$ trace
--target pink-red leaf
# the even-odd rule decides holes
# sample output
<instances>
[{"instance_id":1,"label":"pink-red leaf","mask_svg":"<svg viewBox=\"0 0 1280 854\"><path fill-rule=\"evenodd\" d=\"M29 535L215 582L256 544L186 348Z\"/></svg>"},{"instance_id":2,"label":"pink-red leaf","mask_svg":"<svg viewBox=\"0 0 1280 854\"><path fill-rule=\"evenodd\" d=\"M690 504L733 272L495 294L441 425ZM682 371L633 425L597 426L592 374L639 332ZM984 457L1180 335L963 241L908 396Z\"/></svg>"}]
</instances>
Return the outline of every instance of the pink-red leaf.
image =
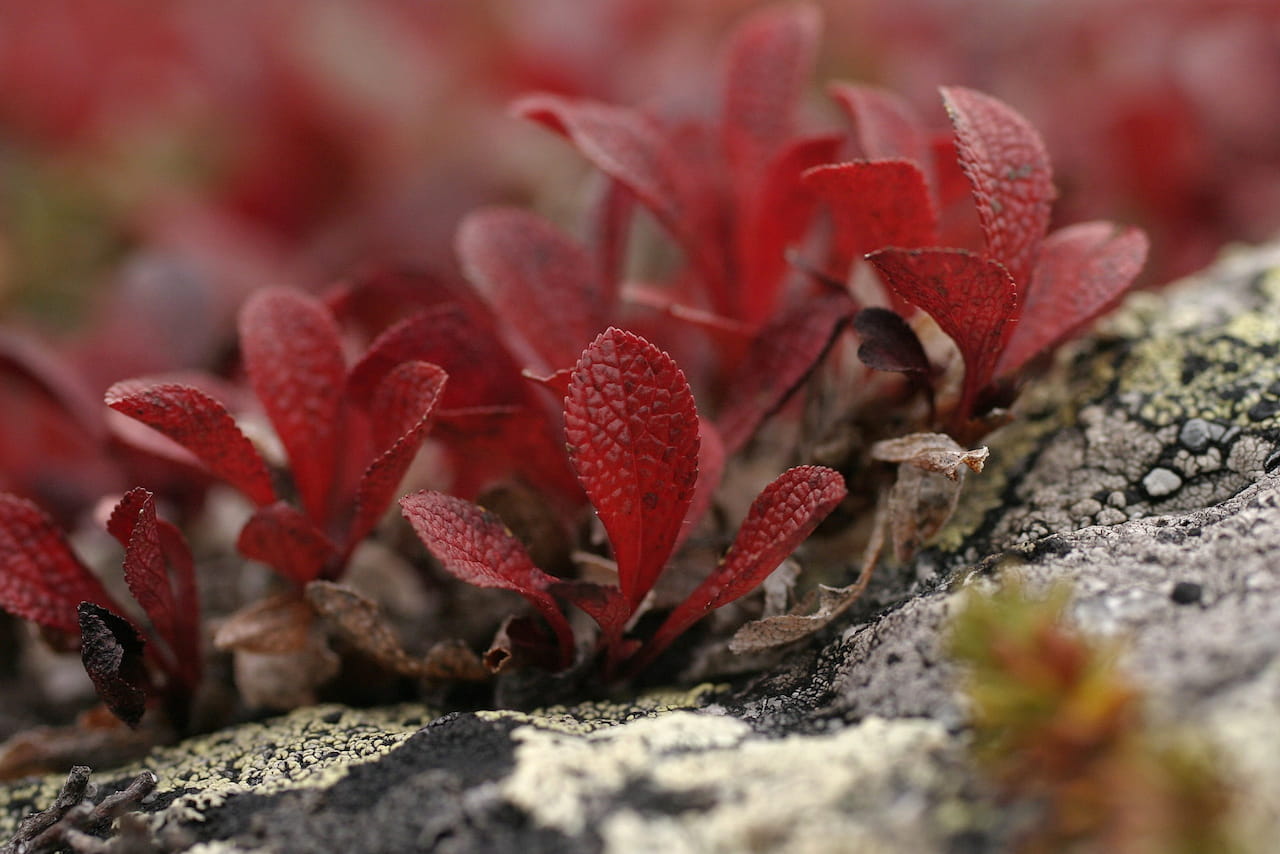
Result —
<instances>
[{"instance_id":1,"label":"pink-red leaf","mask_svg":"<svg viewBox=\"0 0 1280 854\"><path fill-rule=\"evenodd\" d=\"M702 616L751 592L791 553L844 498L847 492L843 479L836 471L821 466L802 466L787 470L764 489L752 504L731 547L714 570L663 623L634 665L641 668Z\"/></svg>"},{"instance_id":2,"label":"pink-red leaf","mask_svg":"<svg viewBox=\"0 0 1280 854\"><path fill-rule=\"evenodd\" d=\"M175 383L149 385L138 381L124 381L109 387L104 398L108 406L158 431L189 450L215 475L230 484L259 506L271 503L276 497L265 463L248 438L244 435L221 403L194 387Z\"/></svg>"},{"instance_id":3,"label":"pink-red leaf","mask_svg":"<svg viewBox=\"0 0 1280 854\"><path fill-rule=\"evenodd\" d=\"M854 303L845 293L836 293L801 304L780 316L762 329L752 341L746 357L735 371L726 398L726 403L717 423L727 454L733 455L748 442L763 420L778 409L814 370L854 312Z\"/></svg>"},{"instance_id":4,"label":"pink-red leaf","mask_svg":"<svg viewBox=\"0 0 1280 854\"><path fill-rule=\"evenodd\" d=\"M459 260L470 281L480 292L508 330L508 341L515 340L528 363L540 370L553 371L574 364L582 346L603 328L606 309L605 294L596 266L584 249L548 222L523 210L512 208L488 208L469 215L458 229L456 247Z\"/></svg>"},{"instance_id":5,"label":"pink-red leaf","mask_svg":"<svg viewBox=\"0 0 1280 854\"><path fill-rule=\"evenodd\" d=\"M505 589L519 593L546 618L560 642L562 665L567 665L573 658L572 632L559 606L547 591L559 581L534 566L524 546L514 537L497 516L469 502L436 492L424 491L400 499L403 514L419 537L445 570L457 578L478 587Z\"/></svg>"},{"instance_id":6,"label":"pink-red leaf","mask_svg":"<svg viewBox=\"0 0 1280 854\"><path fill-rule=\"evenodd\" d=\"M851 115L855 125L859 146L864 157L873 160L900 158L916 164L929 176L931 160L930 137L921 119L909 103L893 92L875 87L855 84L835 83L828 87L829 94Z\"/></svg>"},{"instance_id":7,"label":"pink-red leaf","mask_svg":"<svg viewBox=\"0 0 1280 854\"><path fill-rule=\"evenodd\" d=\"M1003 264L1015 281L1023 285L1029 281L1039 243L1047 233L1051 203L1056 195L1048 156L1040 136L1027 120L1006 104L990 96L962 87L943 87L942 92L944 103L954 128L959 159L972 187L988 255Z\"/></svg>"},{"instance_id":8,"label":"pink-red leaf","mask_svg":"<svg viewBox=\"0 0 1280 854\"><path fill-rule=\"evenodd\" d=\"M338 561L338 551L330 539L307 516L285 502L277 502L256 510L241 530L237 543L237 550L246 557L266 563L286 578L301 585L320 577L330 566Z\"/></svg>"},{"instance_id":9,"label":"pink-red leaf","mask_svg":"<svg viewBox=\"0 0 1280 854\"><path fill-rule=\"evenodd\" d=\"M566 137L586 159L607 175L625 186L687 247L697 245L696 235L691 232L686 188L690 177L682 173L681 163L657 124L641 111L585 100L577 100L551 95L531 95L514 102L511 110L518 115L536 121Z\"/></svg>"},{"instance_id":10,"label":"pink-red leaf","mask_svg":"<svg viewBox=\"0 0 1280 854\"><path fill-rule=\"evenodd\" d=\"M699 417L698 475L693 498L672 552L678 550L713 506L722 479L727 457L727 452L719 432L713 423L704 417Z\"/></svg>"},{"instance_id":11,"label":"pink-red leaf","mask_svg":"<svg viewBox=\"0 0 1280 854\"><path fill-rule=\"evenodd\" d=\"M346 551L350 551L371 531L389 503L431 427L435 407L443 392L448 376L437 366L422 362L406 362L391 371L376 391L371 409L378 448L385 448L365 471L357 487L355 513L346 539Z\"/></svg>"},{"instance_id":12,"label":"pink-red leaf","mask_svg":"<svg viewBox=\"0 0 1280 854\"><path fill-rule=\"evenodd\" d=\"M966 369L958 418L970 415L978 393L992 378L996 363L1017 321L1018 303L1017 287L1007 271L997 262L963 250L937 249L904 250L887 249L870 254L868 259L881 275L902 298L926 311L955 342L963 358Z\"/></svg>"},{"instance_id":13,"label":"pink-red leaf","mask_svg":"<svg viewBox=\"0 0 1280 854\"><path fill-rule=\"evenodd\" d=\"M791 245L800 242L810 226L818 199L802 179L807 170L830 161L836 156L841 140L838 136L822 136L795 140L781 148L776 158L763 166L763 175L742 186L751 191L740 194L739 206L741 218L736 231L738 284L737 317L755 328L769 319L777 309L781 290L788 270L786 251Z\"/></svg>"},{"instance_id":14,"label":"pink-red leaf","mask_svg":"<svg viewBox=\"0 0 1280 854\"><path fill-rule=\"evenodd\" d=\"M1137 228L1122 228L1107 222L1087 222L1066 227L1053 233L1043 242L1017 326L1001 356L996 372L999 377L1015 372L1036 354L1066 340L1117 302L1141 269L1147 254L1148 242L1144 233Z\"/></svg>"},{"instance_id":15,"label":"pink-red leaf","mask_svg":"<svg viewBox=\"0 0 1280 854\"><path fill-rule=\"evenodd\" d=\"M724 152L738 182L752 182L792 133L798 104L813 69L821 20L819 10L811 5L792 4L767 8L750 16L735 28L727 47L724 82L722 128Z\"/></svg>"},{"instance_id":16,"label":"pink-red leaf","mask_svg":"<svg viewBox=\"0 0 1280 854\"><path fill-rule=\"evenodd\" d=\"M852 161L851 162L817 167L805 173L804 181L829 205L835 225L833 249L838 273L843 276L853 258L884 247L914 248L937 245L937 215L922 172L916 164L903 160Z\"/></svg>"},{"instance_id":17,"label":"pink-red leaf","mask_svg":"<svg viewBox=\"0 0 1280 854\"><path fill-rule=\"evenodd\" d=\"M31 502L13 495L0 493L0 607L17 616L56 630L73 634L80 629L75 607L82 601L88 601L113 609L119 610L100 582L72 551L61 531L46 514Z\"/></svg>"},{"instance_id":18,"label":"pink-red leaf","mask_svg":"<svg viewBox=\"0 0 1280 854\"><path fill-rule=\"evenodd\" d=\"M286 450L301 503L313 520L324 522L332 510L332 489L342 437L343 393L346 371L338 326L331 313L321 303L298 292L280 287L257 291L243 306L239 321L241 351L250 382Z\"/></svg>"},{"instance_id":19,"label":"pink-red leaf","mask_svg":"<svg viewBox=\"0 0 1280 854\"><path fill-rule=\"evenodd\" d=\"M122 517L126 515L133 516L125 546L123 574L130 591L144 611L159 634L175 653L181 651L179 616L190 617L179 614L169 576L169 569L163 547L152 493L139 487L126 494L118 505L108 526L114 534L127 524Z\"/></svg>"},{"instance_id":20,"label":"pink-red leaf","mask_svg":"<svg viewBox=\"0 0 1280 854\"><path fill-rule=\"evenodd\" d=\"M422 361L440 366L451 378L440 405L450 409L514 404L524 399L524 390L519 370L508 351L500 344L492 326L473 311L457 304L444 304L409 317L384 331L351 369L347 382L350 398L359 405L367 408L384 378L398 365L407 361Z\"/></svg>"},{"instance_id":21,"label":"pink-red leaf","mask_svg":"<svg viewBox=\"0 0 1280 854\"><path fill-rule=\"evenodd\" d=\"M639 336L612 327L595 339L579 358L565 404L565 430L575 471L605 528L613 548L622 591L634 610L652 587L671 554L692 499L697 478L699 439L697 409L683 373L669 356Z\"/></svg>"}]
</instances>

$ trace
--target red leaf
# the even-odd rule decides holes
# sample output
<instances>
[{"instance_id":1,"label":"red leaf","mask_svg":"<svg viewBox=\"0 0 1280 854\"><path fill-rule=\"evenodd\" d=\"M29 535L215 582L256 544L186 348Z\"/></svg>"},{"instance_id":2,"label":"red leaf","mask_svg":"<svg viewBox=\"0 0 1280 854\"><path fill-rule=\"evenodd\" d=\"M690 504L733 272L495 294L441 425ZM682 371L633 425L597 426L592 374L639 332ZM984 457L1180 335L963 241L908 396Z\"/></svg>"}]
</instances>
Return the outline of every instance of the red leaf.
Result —
<instances>
[{"instance_id":1,"label":"red leaf","mask_svg":"<svg viewBox=\"0 0 1280 854\"><path fill-rule=\"evenodd\" d=\"M107 528L115 535L128 527L128 537L123 541L126 549L123 564L123 575L132 595L142 608L159 634L176 654L182 651L182 642L177 640L182 633L167 562L162 545L153 494L140 487L132 490L123 497L113 513Z\"/></svg>"},{"instance_id":2,"label":"red leaf","mask_svg":"<svg viewBox=\"0 0 1280 854\"><path fill-rule=\"evenodd\" d=\"M351 370L347 382L350 398L359 405L367 408L384 378L398 365L407 361L419 361L439 365L451 380L440 405L450 409L513 404L523 400L524 392L519 370L507 350L501 346L492 327L474 313L457 304L445 304L409 317L380 334Z\"/></svg>"},{"instance_id":3,"label":"red leaf","mask_svg":"<svg viewBox=\"0 0 1280 854\"><path fill-rule=\"evenodd\" d=\"M469 502L436 492L424 491L403 497L400 502L403 514L419 537L445 570L457 578L478 587L505 589L519 593L544 615L559 640L563 666L567 666L573 659L573 633L558 605L547 591L559 581L534 566L524 547L507 529L497 516Z\"/></svg>"},{"instance_id":4,"label":"red leaf","mask_svg":"<svg viewBox=\"0 0 1280 854\"><path fill-rule=\"evenodd\" d=\"M871 160L900 158L918 165L928 178L931 172L930 136L920 118L909 103L893 92L875 87L855 84L837 83L828 87L829 94L845 108L854 121L858 142L864 157Z\"/></svg>"},{"instance_id":5,"label":"red leaf","mask_svg":"<svg viewBox=\"0 0 1280 854\"><path fill-rule=\"evenodd\" d=\"M699 438L696 406L684 375L668 355L638 336L612 327L596 338L579 359L565 403L565 433L576 474L609 535L618 569L620 586L633 611L652 587L671 554L692 499L697 478Z\"/></svg>"},{"instance_id":6,"label":"red leaf","mask_svg":"<svg viewBox=\"0 0 1280 854\"><path fill-rule=\"evenodd\" d=\"M516 341L526 361L540 370L553 371L574 364L582 346L602 329L606 311L605 292L595 265L584 249L545 220L517 208L489 208L469 215L459 227L455 248L464 271L508 330L507 341Z\"/></svg>"},{"instance_id":7,"label":"red leaf","mask_svg":"<svg viewBox=\"0 0 1280 854\"><path fill-rule=\"evenodd\" d=\"M495 482L517 475L547 494L567 502L564 509L581 507L583 493L565 458L563 437L555 435L544 413L525 407L478 407L464 410L438 410L433 436L441 441L449 452L455 473L449 492L464 497L473 497Z\"/></svg>"},{"instance_id":8,"label":"red leaf","mask_svg":"<svg viewBox=\"0 0 1280 854\"><path fill-rule=\"evenodd\" d=\"M902 250L886 249L870 254L868 259L880 274L901 297L927 312L957 345L966 366L962 395L956 418L969 417L979 391L992 379L996 363L1016 323L1018 307L1017 287L1007 271L997 262L963 250L939 249Z\"/></svg>"},{"instance_id":9,"label":"red leaf","mask_svg":"<svg viewBox=\"0 0 1280 854\"><path fill-rule=\"evenodd\" d=\"M737 317L752 327L765 323L777 309L779 293L788 270L786 251L792 244L800 242L810 226L817 203L815 195L801 179L806 171L835 157L841 141L836 135L796 140L781 150L775 160L763 166L764 174L747 186L753 191L740 200L741 218L736 232L737 248L737 268L740 280Z\"/></svg>"},{"instance_id":10,"label":"red leaf","mask_svg":"<svg viewBox=\"0 0 1280 854\"><path fill-rule=\"evenodd\" d=\"M1041 138L1027 120L1007 105L985 94L959 87L943 87L942 96L955 131L957 150L961 164L971 183L988 255L1003 264L1015 282L1024 284L1029 281L1038 246L1047 232L1051 203L1056 195L1048 156Z\"/></svg>"},{"instance_id":11,"label":"red leaf","mask_svg":"<svg viewBox=\"0 0 1280 854\"><path fill-rule=\"evenodd\" d=\"M931 200L924 174L916 164L903 160L860 161L816 167L805 173L804 180L830 207L835 225L833 252L837 273L843 277L854 259L874 250L888 247L913 248L937 245L937 213Z\"/></svg>"},{"instance_id":12,"label":"red leaf","mask_svg":"<svg viewBox=\"0 0 1280 854\"><path fill-rule=\"evenodd\" d=\"M374 527L389 503L431 427L434 409L445 387L447 376L440 367L422 362L405 362L389 373L376 391L372 407L372 419L379 448L384 449L365 471L357 487L355 512L347 536L345 550L349 553Z\"/></svg>"},{"instance_id":13,"label":"red leaf","mask_svg":"<svg viewBox=\"0 0 1280 854\"><path fill-rule=\"evenodd\" d=\"M114 610L119 610L100 582L72 551L63 535L50 518L31 502L13 495L0 493L0 607L17 616L56 630L72 634L80 631L75 607L82 601L92 602Z\"/></svg>"},{"instance_id":14,"label":"red leaf","mask_svg":"<svg viewBox=\"0 0 1280 854\"><path fill-rule=\"evenodd\" d=\"M242 356L252 387L268 415L288 455L300 500L312 519L322 523L331 514L332 489L342 436L343 394L346 371L339 330L331 313L319 302L290 289L269 288L254 293L242 308L239 325Z\"/></svg>"},{"instance_id":15,"label":"red leaf","mask_svg":"<svg viewBox=\"0 0 1280 854\"><path fill-rule=\"evenodd\" d=\"M699 416L698 475L693 498L674 546L673 553L679 549L714 505L715 498L720 486L726 462L727 452L719 432L713 423Z\"/></svg>"},{"instance_id":16,"label":"red leaf","mask_svg":"<svg viewBox=\"0 0 1280 854\"><path fill-rule=\"evenodd\" d=\"M739 184L753 183L784 142L792 135L796 111L805 86L812 73L821 21L820 12L813 6L797 4L767 8L752 15L736 27L727 45L722 116L723 150Z\"/></svg>"},{"instance_id":17,"label":"red leaf","mask_svg":"<svg viewBox=\"0 0 1280 854\"><path fill-rule=\"evenodd\" d=\"M617 655L627 623L634 612L617 586L597 584L583 581L559 581L550 588L552 592L579 608L596 622L601 630L600 644L613 655Z\"/></svg>"},{"instance_id":18,"label":"red leaf","mask_svg":"<svg viewBox=\"0 0 1280 854\"><path fill-rule=\"evenodd\" d=\"M98 695L113 714L132 728L138 725L145 711L147 694L150 688L144 657L145 641L133 625L107 608L84 601L77 607L77 627L81 636L81 659Z\"/></svg>"},{"instance_id":19,"label":"red leaf","mask_svg":"<svg viewBox=\"0 0 1280 854\"><path fill-rule=\"evenodd\" d=\"M237 549L244 556L267 564L286 578L300 585L316 579L339 557L338 551L330 539L307 516L285 502L278 502L258 509L242 528L237 541Z\"/></svg>"},{"instance_id":20,"label":"red leaf","mask_svg":"<svg viewBox=\"0 0 1280 854\"><path fill-rule=\"evenodd\" d=\"M762 329L752 341L746 357L735 371L726 398L726 406L716 422L727 453L732 456L748 442L764 419L781 407L816 367L854 311L854 304L848 296L842 293L818 298L793 308Z\"/></svg>"},{"instance_id":21,"label":"red leaf","mask_svg":"<svg viewBox=\"0 0 1280 854\"><path fill-rule=\"evenodd\" d=\"M733 544L712 573L668 617L632 666L636 669L642 668L688 628L708 613L751 592L788 556L848 494L843 479L836 471L818 466L802 466L787 470L764 489L752 504Z\"/></svg>"},{"instance_id":22,"label":"red leaf","mask_svg":"<svg viewBox=\"0 0 1280 854\"><path fill-rule=\"evenodd\" d=\"M108 406L158 431L189 450L215 475L239 490L260 507L277 499L269 473L260 455L220 402L191 386L174 383L149 385L136 381L123 381L112 386L106 391L105 399Z\"/></svg>"},{"instance_id":23,"label":"red leaf","mask_svg":"<svg viewBox=\"0 0 1280 854\"><path fill-rule=\"evenodd\" d=\"M641 111L585 100L575 100L552 95L531 95L512 104L514 114L536 121L566 137L584 157L604 173L628 188L686 248L696 249L698 241L691 228L691 214L687 202L689 177L683 174L681 163L657 124Z\"/></svg>"},{"instance_id":24,"label":"red leaf","mask_svg":"<svg viewBox=\"0 0 1280 854\"><path fill-rule=\"evenodd\" d=\"M996 368L996 375L1003 376L1015 372L1035 355L1071 337L1085 325L1116 304L1141 269L1147 255L1148 243L1145 233L1135 228L1122 228L1107 222L1087 222L1057 230L1043 242L1019 321Z\"/></svg>"}]
</instances>

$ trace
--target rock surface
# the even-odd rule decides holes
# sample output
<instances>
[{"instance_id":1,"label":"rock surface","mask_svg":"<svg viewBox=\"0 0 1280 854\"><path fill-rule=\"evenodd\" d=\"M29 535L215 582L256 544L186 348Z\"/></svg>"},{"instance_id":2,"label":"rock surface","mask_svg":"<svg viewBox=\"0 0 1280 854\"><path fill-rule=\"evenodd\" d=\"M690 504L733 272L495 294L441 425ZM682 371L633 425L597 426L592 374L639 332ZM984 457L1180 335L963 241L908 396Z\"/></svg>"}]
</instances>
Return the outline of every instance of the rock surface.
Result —
<instances>
[{"instance_id":1,"label":"rock surface","mask_svg":"<svg viewBox=\"0 0 1280 854\"><path fill-rule=\"evenodd\" d=\"M962 588L991 585L993 577L1016 572L1034 589L1065 580L1074 588L1072 619L1088 633L1122 640L1124 666L1148 697L1151 718L1187 727L1207 739L1241 796L1238 819L1244 839L1280 838L1280 515L1280 370L1280 248L1235 253L1201 276L1156 295L1138 295L1025 399L1023 418L991 437L989 471L969 481L961 512L934 548L878 583L879 613L854 610L840 627L742 689L702 686L680 694L647 696L628 706L588 705L527 713L487 712L439 717L419 706L367 711L321 706L160 750L138 766L94 776L104 792L124 784L142 766L162 777L149 813L159 849L201 852L401 851L642 852L1003 851L1008 824L968 758L965 705L942 645ZM24 813L50 804L61 781L45 777L0 788L0 840Z\"/></svg>"}]
</instances>

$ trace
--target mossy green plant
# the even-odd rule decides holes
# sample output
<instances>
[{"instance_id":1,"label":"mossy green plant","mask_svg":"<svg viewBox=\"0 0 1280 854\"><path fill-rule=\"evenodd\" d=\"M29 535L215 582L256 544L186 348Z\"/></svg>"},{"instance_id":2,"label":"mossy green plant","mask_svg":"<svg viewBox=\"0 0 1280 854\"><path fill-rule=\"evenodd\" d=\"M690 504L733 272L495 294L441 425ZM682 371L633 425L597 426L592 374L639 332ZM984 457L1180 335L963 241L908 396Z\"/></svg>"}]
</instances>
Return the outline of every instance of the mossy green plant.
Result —
<instances>
[{"instance_id":1,"label":"mossy green plant","mask_svg":"<svg viewBox=\"0 0 1280 854\"><path fill-rule=\"evenodd\" d=\"M1153 722L1146 712L1142 691L1118 664L1120 644L1092 641L1070 625L1066 617L1072 591L1062 584L1041 597L1032 596L1017 579L1007 581L992 596L973 591L955 622L949 642L951 653L964 667L964 689L970 701L973 757L1013 819L1014 849L1023 852L1109 852L1113 854L1236 852L1246 850L1231 829L1232 794L1221 771L1211 761L1207 745L1171 725Z\"/></svg>"}]
</instances>

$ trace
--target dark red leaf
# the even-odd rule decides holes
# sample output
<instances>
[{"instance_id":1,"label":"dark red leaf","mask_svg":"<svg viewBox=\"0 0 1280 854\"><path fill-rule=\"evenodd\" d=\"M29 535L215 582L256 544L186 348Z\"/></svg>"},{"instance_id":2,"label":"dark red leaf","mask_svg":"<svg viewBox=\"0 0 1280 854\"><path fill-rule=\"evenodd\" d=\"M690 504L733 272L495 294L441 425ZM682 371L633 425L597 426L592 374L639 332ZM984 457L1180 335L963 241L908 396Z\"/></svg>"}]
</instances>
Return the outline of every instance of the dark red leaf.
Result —
<instances>
[{"instance_id":1,"label":"dark red leaf","mask_svg":"<svg viewBox=\"0 0 1280 854\"><path fill-rule=\"evenodd\" d=\"M52 349L18 332L4 330L0 332L0 371L24 377L56 404L92 440L101 441L107 438L100 405L96 397L87 387L81 376Z\"/></svg>"},{"instance_id":2,"label":"dark red leaf","mask_svg":"<svg viewBox=\"0 0 1280 854\"><path fill-rule=\"evenodd\" d=\"M727 454L732 456L746 444L764 419L781 407L816 367L854 311L854 304L847 294L842 292L821 297L796 306L763 328L752 341L746 357L733 374L726 397L726 403L717 423Z\"/></svg>"},{"instance_id":3,"label":"dark red leaf","mask_svg":"<svg viewBox=\"0 0 1280 854\"><path fill-rule=\"evenodd\" d=\"M387 507L431 427L434 409L445 387L447 376L440 367L422 362L406 362L393 369L381 383L375 395L371 409L378 448L384 449L365 471L357 487L355 512L347 536L345 549L348 553L372 530Z\"/></svg>"},{"instance_id":4,"label":"dark red leaf","mask_svg":"<svg viewBox=\"0 0 1280 854\"><path fill-rule=\"evenodd\" d=\"M813 69L821 20L819 10L811 5L792 4L765 8L749 17L736 27L728 42L723 87L723 113L721 123L724 153L739 184L752 183L792 133L799 102Z\"/></svg>"},{"instance_id":5,"label":"dark red leaf","mask_svg":"<svg viewBox=\"0 0 1280 854\"><path fill-rule=\"evenodd\" d=\"M33 503L13 495L0 493L0 607L17 616L58 631L75 634L79 627L76 608L81 601L88 601L113 609L119 609L100 582L72 551L62 533L50 518Z\"/></svg>"},{"instance_id":6,"label":"dark red leaf","mask_svg":"<svg viewBox=\"0 0 1280 854\"><path fill-rule=\"evenodd\" d=\"M680 547L694 531L699 523L712 508L723 476L727 455L723 441L714 424L705 418L699 417L698 475L693 498L672 552L678 551Z\"/></svg>"},{"instance_id":7,"label":"dark red leaf","mask_svg":"<svg viewBox=\"0 0 1280 854\"><path fill-rule=\"evenodd\" d=\"M954 129L960 162L971 183L988 255L1003 264L1016 283L1025 284L1029 281L1039 243L1047 233L1051 203L1056 195L1048 156L1041 138L1029 122L1006 104L990 96L962 87L944 87L941 93Z\"/></svg>"},{"instance_id":8,"label":"dark red leaf","mask_svg":"<svg viewBox=\"0 0 1280 854\"><path fill-rule=\"evenodd\" d=\"M83 665L93 684L96 692L111 712L130 727L137 727L144 713L149 686L144 657L145 641L129 621L98 605L83 601L78 607L77 623L81 637L81 656Z\"/></svg>"},{"instance_id":9,"label":"dark red leaf","mask_svg":"<svg viewBox=\"0 0 1280 854\"><path fill-rule=\"evenodd\" d=\"M287 503L278 502L258 509L245 524L238 537L237 549L244 556L267 564L286 578L302 585L319 577L339 556L338 550L329 538L305 515Z\"/></svg>"},{"instance_id":10,"label":"dark red leaf","mask_svg":"<svg viewBox=\"0 0 1280 854\"><path fill-rule=\"evenodd\" d=\"M522 376L527 380L549 390L552 394L561 399L567 394L573 371L572 367L560 369L548 375L539 375L526 369L522 371Z\"/></svg>"},{"instance_id":11,"label":"dark red leaf","mask_svg":"<svg viewBox=\"0 0 1280 854\"><path fill-rule=\"evenodd\" d=\"M964 418L970 415L978 393L992 378L996 364L1016 323L1018 308L1017 287L1007 271L998 262L963 250L935 249L908 250L886 249L869 255L868 259L880 274L901 297L927 312L957 345L966 366L963 390L956 417Z\"/></svg>"},{"instance_id":12,"label":"dark red leaf","mask_svg":"<svg viewBox=\"0 0 1280 854\"><path fill-rule=\"evenodd\" d=\"M804 180L830 207L835 226L833 253L838 275L845 275L852 260L869 252L886 247L913 248L937 245L937 215L922 171L916 164L905 160L876 160L851 162L817 167L805 173Z\"/></svg>"},{"instance_id":13,"label":"dark red leaf","mask_svg":"<svg viewBox=\"0 0 1280 854\"><path fill-rule=\"evenodd\" d=\"M684 375L668 355L638 336L612 327L596 338L579 359L565 403L565 432L574 469L609 536L617 564L621 589L633 611L652 587L671 554L695 491L699 440L696 406Z\"/></svg>"},{"instance_id":14,"label":"dark red leaf","mask_svg":"<svg viewBox=\"0 0 1280 854\"><path fill-rule=\"evenodd\" d=\"M458 304L445 304L412 316L389 328L375 340L349 373L347 385L351 399L367 409L376 390L391 370L405 361L419 361L438 365L450 376L450 382L440 405L451 409L514 404L523 400L524 392L519 370L508 351L500 344L493 328L486 320Z\"/></svg>"},{"instance_id":15,"label":"dark red leaf","mask_svg":"<svg viewBox=\"0 0 1280 854\"><path fill-rule=\"evenodd\" d=\"M1143 266L1148 248L1147 238L1140 229L1124 228L1105 222L1087 222L1066 227L1053 233L1043 242L1017 326L1000 358L995 374L1002 376L1015 372L1035 355L1071 337L1085 325L1116 304Z\"/></svg>"},{"instance_id":16,"label":"dark red leaf","mask_svg":"<svg viewBox=\"0 0 1280 854\"><path fill-rule=\"evenodd\" d=\"M497 516L469 502L436 492L424 491L400 499L403 514L419 537L445 570L461 580L478 587L505 589L519 593L545 617L559 640L562 666L567 666L573 659L573 639L570 627L559 607L548 591L558 580L535 567L522 544L509 531Z\"/></svg>"},{"instance_id":17,"label":"dark red leaf","mask_svg":"<svg viewBox=\"0 0 1280 854\"><path fill-rule=\"evenodd\" d=\"M601 628L601 645L615 654L622 641L622 635L633 611L617 586L597 584L583 581L560 581L550 588L551 592L574 605L590 616Z\"/></svg>"},{"instance_id":18,"label":"dark red leaf","mask_svg":"<svg viewBox=\"0 0 1280 854\"><path fill-rule=\"evenodd\" d=\"M606 295L595 264L583 248L544 219L514 208L488 208L466 216L457 233L456 250L465 273L507 329L507 342L515 341L526 363L540 370L553 371L573 364L584 345L605 326Z\"/></svg>"},{"instance_id":19,"label":"dark red leaf","mask_svg":"<svg viewBox=\"0 0 1280 854\"><path fill-rule=\"evenodd\" d=\"M752 504L731 547L711 574L669 616L644 649L633 667L642 668L688 628L708 613L751 592L791 553L844 498L847 492L843 479L836 471L818 466L802 466L787 470L764 489Z\"/></svg>"},{"instance_id":20,"label":"dark red leaf","mask_svg":"<svg viewBox=\"0 0 1280 854\"><path fill-rule=\"evenodd\" d=\"M788 269L786 251L791 245L800 242L810 226L817 204L817 197L802 180L802 175L811 168L830 161L836 156L841 140L836 135L795 140L782 148L776 158L762 167L764 174L745 186L751 190L739 202L741 217L736 233L738 276L740 280L736 316L753 328L767 321L777 309L781 289Z\"/></svg>"},{"instance_id":21,"label":"dark red leaf","mask_svg":"<svg viewBox=\"0 0 1280 854\"><path fill-rule=\"evenodd\" d=\"M462 497L474 497L496 482L516 476L535 486L550 499L558 499L566 510L580 507L583 501L583 493L565 458L563 437L553 433L545 413L523 406L506 407L481 407L459 410L438 410L432 435L446 446L454 474L448 491Z\"/></svg>"},{"instance_id":22,"label":"dark red leaf","mask_svg":"<svg viewBox=\"0 0 1280 854\"><path fill-rule=\"evenodd\" d=\"M891 310L878 307L869 307L858 312L854 319L854 330L861 342L857 355L864 364L876 370L929 375L930 365L921 342L912 328L900 315Z\"/></svg>"},{"instance_id":23,"label":"dark red leaf","mask_svg":"<svg viewBox=\"0 0 1280 854\"><path fill-rule=\"evenodd\" d=\"M343 394L346 372L338 325L330 312L319 302L295 291L279 287L257 291L246 303L240 313L239 328L242 357L253 388L287 452L300 501L313 520L323 523L332 511L332 490L342 436Z\"/></svg>"},{"instance_id":24,"label":"dark red leaf","mask_svg":"<svg viewBox=\"0 0 1280 854\"><path fill-rule=\"evenodd\" d=\"M261 457L248 438L244 435L221 403L194 387L175 383L149 385L133 380L117 383L108 389L105 396L107 405L167 436L190 451L215 475L236 488L257 505L268 504L276 499L270 476Z\"/></svg>"}]
</instances>

